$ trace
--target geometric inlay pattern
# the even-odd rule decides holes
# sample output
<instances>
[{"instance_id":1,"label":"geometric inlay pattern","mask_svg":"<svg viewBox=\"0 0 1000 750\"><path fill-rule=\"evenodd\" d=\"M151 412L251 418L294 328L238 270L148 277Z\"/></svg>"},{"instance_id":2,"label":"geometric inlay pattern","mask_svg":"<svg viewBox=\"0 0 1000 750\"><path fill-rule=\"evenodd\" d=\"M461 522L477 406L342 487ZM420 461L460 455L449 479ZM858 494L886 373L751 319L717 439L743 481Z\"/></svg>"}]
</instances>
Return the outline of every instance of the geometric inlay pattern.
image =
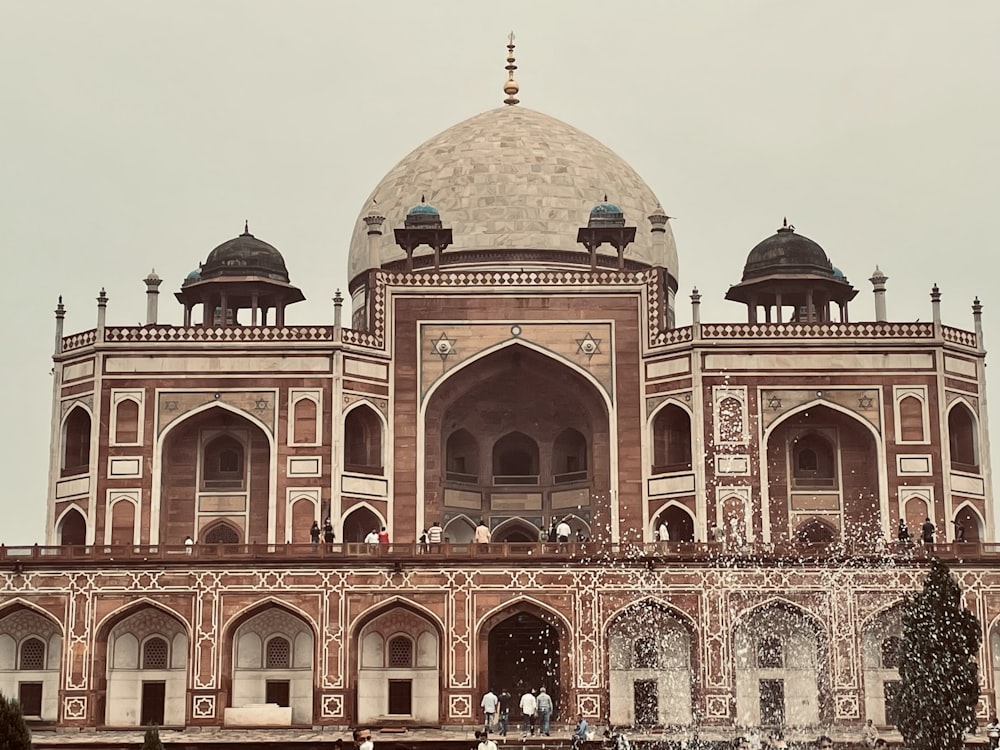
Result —
<instances>
[{"instance_id":1,"label":"geometric inlay pattern","mask_svg":"<svg viewBox=\"0 0 1000 750\"><path fill-rule=\"evenodd\" d=\"M215 711L216 701L215 696L207 695L195 696L193 700L193 717L201 719L210 719L215 717Z\"/></svg>"},{"instance_id":2,"label":"geometric inlay pattern","mask_svg":"<svg viewBox=\"0 0 1000 750\"><path fill-rule=\"evenodd\" d=\"M324 718L344 718L344 705L343 696L339 694L322 695L321 713Z\"/></svg>"},{"instance_id":3,"label":"geometric inlay pattern","mask_svg":"<svg viewBox=\"0 0 1000 750\"><path fill-rule=\"evenodd\" d=\"M86 718L87 708L87 696L73 696L65 698L63 714L65 719L82 719Z\"/></svg>"},{"instance_id":4,"label":"geometric inlay pattern","mask_svg":"<svg viewBox=\"0 0 1000 750\"><path fill-rule=\"evenodd\" d=\"M472 699L470 695L452 695L449 708L449 716L454 719L473 718L472 705Z\"/></svg>"}]
</instances>

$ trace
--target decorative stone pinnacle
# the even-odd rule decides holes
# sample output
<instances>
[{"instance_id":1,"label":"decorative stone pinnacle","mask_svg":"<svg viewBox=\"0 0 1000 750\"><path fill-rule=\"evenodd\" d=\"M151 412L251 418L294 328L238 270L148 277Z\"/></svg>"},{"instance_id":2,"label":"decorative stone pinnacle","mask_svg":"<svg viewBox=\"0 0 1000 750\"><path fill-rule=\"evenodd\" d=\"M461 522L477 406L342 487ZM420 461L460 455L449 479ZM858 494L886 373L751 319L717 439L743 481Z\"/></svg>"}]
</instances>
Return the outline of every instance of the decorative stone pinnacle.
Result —
<instances>
[{"instance_id":1,"label":"decorative stone pinnacle","mask_svg":"<svg viewBox=\"0 0 1000 750\"><path fill-rule=\"evenodd\" d=\"M514 55L515 44L514 43L515 37L513 31L509 34L507 47L508 51L507 60L507 64L505 68L508 72L508 79L505 84L503 90L507 97L503 102L509 106L517 105L520 101L515 97L519 90L519 86L514 78L514 72L517 68Z\"/></svg>"},{"instance_id":2,"label":"decorative stone pinnacle","mask_svg":"<svg viewBox=\"0 0 1000 750\"><path fill-rule=\"evenodd\" d=\"M932 301L936 302L940 301L941 293L937 284L935 283L932 288L931 293L931 297Z\"/></svg>"},{"instance_id":3,"label":"decorative stone pinnacle","mask_svg":"<svg viewBox=\"0 0 1000 750\"><path fill-rule=\"evenodd\" d=\"M104 288L102 287L98 296L97 299L99 306L106 306L108 301L108 297Z\"/></svg>"},{"instance_id":4,"label":"decorative stone pinnacle","mask_svg":"<svg viewBox=\"0 0 1000 750\"><path fill-rule=\"evenodd\" d=\"M341 306L343 302L343 297L339 288L335 292L333 299L335 306Z\"/></svg>"},{"instance_id":5,"label":"decorative stone pinnacle","mask_svg":"<svg viewBox=\"0 0 1000 750\"><path fill-rule=\"evenodd\" d=\"M701 296L697 287L694 287L691 296L691 300L693 304L700 304Z\"/></svg>"},{"instance_id":6,"label":"decorative stone pinnacle","mask_svg":"<svg viewBox=\"0 0 1000 750\"><path fill-rule=\"evenodd\" d=\"M248 220L245 220L245 225L243 234L245 235L249 235Z\"/></svg>"},{"instance_id":7,"label":"decorative stone pinnacle","mask_svg":"<svg viewBox=\"0 0 1000 750\"><path fill-rule=\"evenodd\" d=\"M975 316L979 316L982 311L982 305L977 295L973 303L972 308Z\"/></svg>"}]
</instances>

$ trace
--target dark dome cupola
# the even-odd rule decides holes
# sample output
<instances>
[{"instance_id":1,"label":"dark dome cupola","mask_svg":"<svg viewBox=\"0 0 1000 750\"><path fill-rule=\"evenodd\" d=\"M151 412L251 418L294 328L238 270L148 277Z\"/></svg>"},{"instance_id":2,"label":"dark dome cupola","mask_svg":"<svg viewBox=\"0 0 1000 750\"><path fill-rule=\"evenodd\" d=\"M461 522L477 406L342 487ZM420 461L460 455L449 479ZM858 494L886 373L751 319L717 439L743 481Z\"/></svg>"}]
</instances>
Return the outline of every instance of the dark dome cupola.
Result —
<instances>
[{"instance_id":1,"label":"dark dome cupola","mask_svg":"<svg viewBox=\"0 0 1000 750\"><path fill-rule=\"evenodd\" d=\"M274 325L283 326L286 306L305 299L300 290L290 284L289 275L282 255L275 247L253 236L245 223L244 233L217 246L197 272L188 275L176 297L185 307L185 325L191 325L193 307L203 305L202 326L268 325L268 310L275 309ZM239 321L239 310L250 309L250 321Z\"/></svg>"},{"instance_id":2,"label":"dark dome cupola","mask_svg":"<svg viewBox=\"0 0 1000 750\"><path fill-rule=\"evenodd\" d=\"M729 288L726 299L744 303L748 308L748 322L757 324L757 308L764 308L764 322L826 323L832 321L831 304L838 306L840 322L848 321L847 303L858 294L841 271L835 268L820 245L807 237L796 233L794 227L785 220L776 233L756 245L750 252L744 267L742 282Z\"/></svg>"}]
</instances>

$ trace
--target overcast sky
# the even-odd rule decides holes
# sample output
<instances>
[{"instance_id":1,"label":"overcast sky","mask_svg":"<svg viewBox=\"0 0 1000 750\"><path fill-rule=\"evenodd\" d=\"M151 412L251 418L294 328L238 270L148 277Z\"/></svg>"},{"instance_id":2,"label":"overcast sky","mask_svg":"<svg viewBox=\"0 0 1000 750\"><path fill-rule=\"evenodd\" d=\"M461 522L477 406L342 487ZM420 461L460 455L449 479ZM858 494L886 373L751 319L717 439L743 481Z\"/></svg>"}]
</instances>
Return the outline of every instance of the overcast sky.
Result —
<instances>
[{"instance_id":1,"label":"overcast sky","mask_svg":"<svg viewBox=\"0 0 1000 750\"><path fill-rule=\"evenodd\" d=\"M515 30L522 104L569 122L617 151L645 178L672 217L680 258L679 324L690 323L689 293L699 287L704 321L746 321L743 307L723 300L727 286L739 281L747 252L788 218L800 232L816 240L861 292L850 308L854 321L874 317L869 277L877 263L888 276L889 318L930 320L929 288L940 285L944 323L971 331L973 297L982 298L987 343L1000 341L1000 304L995 298L995 208L1000 188L1000 3L896 1L653 2L251 2L18 2L0 0L0 229L4 379L0 543L42 542L47 487L54 308L58 295L65 297L67 334L95 327L97 291L107 288L109 325L145 322L144 278L153 267L162 278L160 322L180 324L182 311L171 295L216 245L240 233L247 218L253 234L277 246L307 300L289 309L289 323L331 323L333 291L346 288L347 247L364 198L387 171L415 146L449 126L501 103L506 35Z\"/></svg>"}]
</instances>

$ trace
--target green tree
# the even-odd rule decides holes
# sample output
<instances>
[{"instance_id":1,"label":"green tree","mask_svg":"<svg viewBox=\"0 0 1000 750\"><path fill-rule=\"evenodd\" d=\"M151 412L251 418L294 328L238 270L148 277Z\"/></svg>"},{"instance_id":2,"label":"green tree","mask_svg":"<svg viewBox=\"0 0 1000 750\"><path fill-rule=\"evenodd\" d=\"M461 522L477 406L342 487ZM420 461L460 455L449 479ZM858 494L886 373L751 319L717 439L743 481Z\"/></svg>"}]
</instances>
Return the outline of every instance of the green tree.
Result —
<instances>
[{"instance_id":1,"label":"green tree","mask_svg":"<svg viewBox=\"0 0 1000 750\"><path fill-rule=\"evenodd\" d=\"M32 747L31 734L25 721L19 701L11 697L6 697L0 692L0 748L7 750L28 750Z\"/></svg>"},{"instance_id":2,"label":"green tree","mask_svg":"<svg viewBox=\"0 0 1000 750\"><path fill-rule=\"evenodd\" d=\"M164 750L164 747L158 733L158 727L152 725L146 728L143 744L140 750Z\"/></svg>"},{"instance_id":3,"label":"green tree","mask_svg":"<svg viewBox=\"0 0 1000 750\"><path fill-rule=\"evenodd\" d=\"M981 628L976 618L962 603L960 587L944 563L934 558L921 592L908 596L903 604L900 670L901 683L898 698L898 726L907 747L913 750L963 750L965 734L975 726L975 710L979 696L978 666L975 660L981 641Z\"/></svg>"}]
</instances>

